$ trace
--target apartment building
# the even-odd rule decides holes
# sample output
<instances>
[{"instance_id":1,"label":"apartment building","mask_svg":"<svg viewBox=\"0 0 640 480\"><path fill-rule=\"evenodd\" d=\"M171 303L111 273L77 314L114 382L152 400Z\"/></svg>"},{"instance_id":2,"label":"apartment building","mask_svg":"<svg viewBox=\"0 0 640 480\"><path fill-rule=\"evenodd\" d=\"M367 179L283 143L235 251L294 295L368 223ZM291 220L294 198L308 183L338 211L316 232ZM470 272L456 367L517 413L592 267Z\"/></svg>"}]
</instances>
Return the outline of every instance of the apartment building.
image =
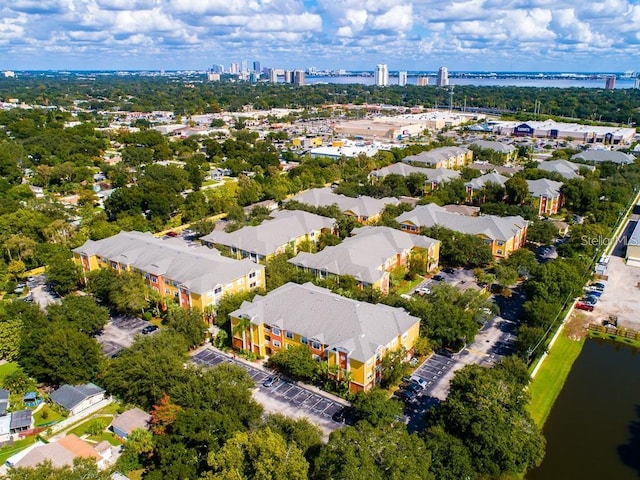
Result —
<instances>
[{"instance_id":1,"label":"apartment building","mask_svg":"<svg viewBox=\"0 0 640 480\"><path fill-rule=\"evenodd\" d=\"M337 205L341 212L346 215L354 217L359 223L365 224L374 223L379 220L386 204L399 205L399 199L389 197L378 199L366 196L354 197L348 197L344 195L336 194L329 188L316 188L308 190L292 197L290 200L315 207Z\"/></svg>"},{"instance_id":2,"label":"apartment building","mask_svg":"<svg viewBox=\"0 0 640 480\"><path fill-rule=\"evenodd\" d=\"M223 249L236 259L247 258L257 263L264 263L274 256L289 251L295 255L298 251L298 247L304 242L317 243L321 234L325 232L330 233L334 231L336 223L335 219L329 218L303 211L293 210L284 210L271 213L271 219L266 220L260 226L247 226L233 232L214 231L200 239L205 246Z\"/></svg>"},{"instance_id":3,"label":"apartment building","mask_svg":"<svg viewBox=\"0 0 640 480\"><path fill-rule=\"evenodd\" d=\"M473 152L465 147L441 147L435 149L408 156L403 159L403 162L436 168L461 169L473 160Z\"/></svg>"},{"instance_id":4,"label":"apartment building","mask_svg":"<svg viewBox=\"0 0 640 480\"><path fill-rule=\"evenodd\" d=\"M563 183L544 178L536 180L527 180L530 195L532 199L532 205L537 208L538 216L549 216L557 213L559 209L564 203L564 197L561 190Z\"/></svg>"},{"instance_id":5,"label":"apartment building","mask_svg":"<svg viewBox=\"0 0 640 480\"><path fill-rule=\"evenodd\" d=\"M156 238L151 233L125 232L97 241L89 240L79 247L73 250L74 260L86 273L102 268L133 272L145 278L150 287L164 296L173 297L182 307L202 310L216 304L224 295L241 292L265 286L264 266L256 264L247 259L236 260L222 256L219 251L202 246L188 244L178 238Z\"/></svg>"},{"instance_id":6,"label":"apartment building","mask_svg":"<svg viewBox=\"0 0 640 480\"><path fill-rule=\"evenodd\" d=\"M460 171L444 168L430 168L418 167L403 163L395 163L388 166L373 171L369 173L368 178L372 183L389 175L399 175L404 177L408 177L413 174L419 174L426 177L425 184L425 190L435 190L441 185L449 181L460 177Z\"/></svg>"},{"instance_id":7,"label":"apartment building","mask_svg":"<svg viewBox=\"0 0 640 480\"><path fill-rule=\"evenodd\" d=\"M368 226L355 229L351 232L353 236L346 239L336 246L330 246L315 254L302 252L288 262L321 278L336 276L351 276L356 279L360 288L371 286L385 294L389 293L390 279L390 272L399 267L407 269L412 253L421 253L428 272L438 267L440 242L425 236L412 235L389 227L374 227Z\"/></svg>"},{"instance_id":8,"label":"apartment building","mask_svg":"<svg viewBox=\"0 0 640 480\"><path fill-rule=\"evenodd\" d=\"M485 215L473 217L450 212L435 204L431 203L417 207L413 210L402 214L395 219L400 225L402 231L419 234L422 228L426 228L438 225L460 233L477 235L484 240L486 244L490 246L494 258L505 258L525 244L528 222L519 216L500 217L491 215Z\"/></svg>"},{"instance_id":9,"label":"apartment building","mask_svg":"<svg viewBox=\"0 0 640 480\"><path fill-rule=\"evenodd\" d=\"M381 379L381 360L390 352L403 350L410 354L419 336L420 319L408 314L404 309L352 300L335 294L328 290L309 283L303 285L288 283L263 296L258 295L250 302L243 302L240 308L230 314L233 336L233 347L250 351L262 357L292 346L306 345L316 360L326 362L330 367L337 368L339 378L348 378L352 392L371 390ZM239 331L238 325L246 326L245 331Z\"/></svg>"}]
</instances>

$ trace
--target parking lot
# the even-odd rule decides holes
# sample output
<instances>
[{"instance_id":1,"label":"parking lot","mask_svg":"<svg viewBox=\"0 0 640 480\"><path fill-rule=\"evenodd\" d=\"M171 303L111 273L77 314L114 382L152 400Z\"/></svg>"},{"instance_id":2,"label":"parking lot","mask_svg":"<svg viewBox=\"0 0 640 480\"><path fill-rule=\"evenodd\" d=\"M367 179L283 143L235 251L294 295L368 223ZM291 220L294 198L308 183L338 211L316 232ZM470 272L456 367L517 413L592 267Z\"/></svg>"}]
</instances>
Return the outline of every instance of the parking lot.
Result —
<instances>
[{"instance_id":1,"label":"parking lot","mask_svg":"<svg viewBox=\"0 0 640 480\"><path fill-rule=\"evenodd\" d=\"M457 269L446 269L442 270L432 277L420 283L416 288L426 287L430 289L442 283L446 283L455 286L463 291L472 288L478 290L480 289L473 274L473 270L459 268Z\"/></svg>"},{"instance_id":2,"label":"parking lot","mask_svg":"<svg viewBox=\"0 0 640 480\"><path fill-rule=\"evenodd\" d=\"M264 406L266 413L280 413L294 417L305 417L320 427L326 435L343 425L332 420L332 416L349 403L339 399L335 398L314 389L286 379L282 379L268 388L262 384L273 374L262 369L208 347L199 351L192 356L193 362L200 365L211 367L227 362L239 365L246 369L255 382L254 398Z\"/></svg>"},{"instance_id":3,"label":"parking lot","mask_svg":"<svg viewBox=\"0 0 640 480\"><path fill-rule=\"evenodd\" d=\"M141 333L144 328L150 325L149 322L133 317L118 316L120 317L111 317L109 321L99 336L95 339L101 344L104 354L109 357L114 357L122 350L129 347L134 342L135 336Z\"/></svg>"}]
</instances>

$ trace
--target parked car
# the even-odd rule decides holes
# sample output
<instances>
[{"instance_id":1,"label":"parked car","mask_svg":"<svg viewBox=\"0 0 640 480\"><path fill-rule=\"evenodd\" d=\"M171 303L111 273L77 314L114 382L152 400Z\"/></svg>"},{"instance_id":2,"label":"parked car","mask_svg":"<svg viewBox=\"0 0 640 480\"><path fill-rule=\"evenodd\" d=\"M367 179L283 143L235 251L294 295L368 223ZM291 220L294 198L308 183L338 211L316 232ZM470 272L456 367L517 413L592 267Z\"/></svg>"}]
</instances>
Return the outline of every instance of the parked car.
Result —
<instances>
[{"instance_id":1,"label":"parked car","mask_svg":"<svg viewBox=\"0 0 640 480\"><path fill-rule=\"evenodd\" d=\"M428 295L432 293L431 289L430 288L425 286L422 286L415 289L415 293L422 296L423 295Z\"/></svg>"},{"instance_id":2,"label":"parked car","mask_svg":"<svg viewBox=\"0 0 640 480\"><path fill-rule=\"evenodd\" d=\"M602 282L595 282L589 287L591 288L602 292L605 290L606 284Z\"/></svg>"},{"instance_id":3,"label":"parked car","mask_svg":"<svg viewBox=\"0 0 640 480\"><path fill-rule=\"evenodd\" d=\"M594 305L590 304L588 304L582 301L578 301L577 303L576 301L575 307L576 309L588 311L590 312L594 310Z\"/></svg>"},{"instance_id":4,"label":"parked car","mask_svg":"<svg viewBox=\"0 0 640 480\"><path fill-rule=\"evenodd\" d=\"M583 298L582 301L587 304L594 305L594 306L597 304L598 300L599 299L595 296L589 295Z\"/></svg>"},{"instance_id":5,"label":"parked car","mask_svg":"<svg viewBox=\"0 0 640 480\"><path fill-rule=\"evenodd\" d=\"M270 376L263 382L263 386L267 388L271 387L279 382L279 378L276 376Z\"/></svg>"},{"instance_id":6,"label":"parked car","mask_svg":"<svg viewBox=\"0 0 640 480\"><path fill-rule=\"evenodd\" d=\"M141 331L142 334L145 335L149 334L159 329L158 328L156 325L146 325Z\"/></svg>"},{"instance_id":7,"label":"parked car","mask_svg":"<svg viewBox=\"0 0 640 480\"><path fill-rule=\"evenodd\" d=\"M333 421L340 423L344 423L347 425L354 425L357 420L355 413L355 409L352 407L345 406L335 413L332 417Z\"/></svg>"},{"instance_id":8,"label":"parked car","mask_svg":"<svg viewBox=\"0 0 640 480\"><path fill-rule=\"evenodd\" d=\"M593 296L599 298L600 298L603 293L603 291L595 290L587 290L586 293L587 296Z\"/></svg>"},{"instance_id":9,"label":"parked car","mask_svg":"<svg viewBox=\"0 0 640 480\"><path fill-rule=\"evenodd\" d=\"M404 384L401 386L402 390L411 391L409 392L417 393L424 388L418 384L413 382L409 382L411 383Z\"/></svg>"},{"instance_id":10,"label":"parked car","mask_svg":"<svg viewBox=\"0 0 640 480\"><path fill-rule=\"evenodd\" d=\"M435 281L444 281L445 279L442 275L438 274L433 277L434 282Z\"/></svg>"},{"instance_id":11,"label":"parked car","mask_svg":"<svg viewBox=\"0 0 640 480\"><path fill-rule=\"evenodd\" d=\"M415 375L412 375L410 378L412 382L413 382L418 385L423 389L426 388L427 384L427 382L423 379L422 378Z\"/></svg>"},{"instance_id":12,"label":"parked car","mask_svg":"<svg viewBox=\"0 0 640 480\"><path fill-rule=\"evenodd\" d=\"M446 267L442 269L443 272L449 274L453 274L455 273L455 269L451 267Z\"/></svg>"},{"instance_id":13,"label":"parked car","mask_svg":"<svg viewBox=\"0 0 640 480\"><path fill-rule=\"evenodd\" d=\"M408 401L413 400L417 395L418 394L414 391L404 389L396 393L397 396L402 399Z\"/></svg>"}]
</instances>

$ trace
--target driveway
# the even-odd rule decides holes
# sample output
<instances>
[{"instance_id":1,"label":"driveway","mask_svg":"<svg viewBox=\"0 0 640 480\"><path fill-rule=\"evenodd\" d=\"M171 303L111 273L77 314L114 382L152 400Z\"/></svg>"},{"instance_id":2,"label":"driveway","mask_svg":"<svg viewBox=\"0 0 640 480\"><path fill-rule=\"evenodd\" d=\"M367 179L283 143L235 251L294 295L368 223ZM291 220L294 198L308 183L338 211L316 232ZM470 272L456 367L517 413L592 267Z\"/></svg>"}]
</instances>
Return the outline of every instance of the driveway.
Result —
<instances>
[{"instance_id":1,"label":"driveway","mask_svg":"<svg viewBox=\"0 0 640 480\"><path fill-rule=\"evenodd\" d=\"M101 344L104 354L109 357L114 357L122 350L131 346L134 340L136 335L140 334L144 328L151 323L134 317L121 316L111 317L100 334L95 339Z\"/></svg>"},{"instance_id":2,"label":"driveway","mask_svg":"<svg viewBox=\"0 0 640 480\"><path fill-rule=\"evenodd\" d=\"M61 303L61 298L46 285L46 277L44 274L31 277L27 282L27 286L30 291L29 295L33 302L38 305L41 309L46 310L47 305L54 303Z\"/></svg>"},{"instance_id":3,"label":"driveway","mask_svg":"<svg viewBox=\"0 0 640 480\"><path fill-rule=\"evenodd\" d=\"M470 288L480 290L480 287L478 286L472 269L467 269L457 268L448 273L442 270L431 278L427 279L416 286L416 288L425 287L431 288L442 283L446 283L454 286L464 291ZM438 275L441 280L434 280ZM415 292L415 288L411 293Z\"/></svg>"},{"instance_id":4,"label":"driveway","mask_svg":"<svg viewBox=\"0 0 640 480\"><path fill-rule=\"evenodd\" d=\"M226 362L232 363L244 367L257 385L253 393L254 397L265 409L266 413L280 413L293 417L305 417L321 428L325 436L343 425L332 420L332 416L344 406L350 405L345 401L309 386L283 378L268 388L263 385L266 379L273 375L272 373L239 359L227 355L210 347L206 347L193 354L192 361L197 364L210 367Z\"/></svg>"}]
</instances>

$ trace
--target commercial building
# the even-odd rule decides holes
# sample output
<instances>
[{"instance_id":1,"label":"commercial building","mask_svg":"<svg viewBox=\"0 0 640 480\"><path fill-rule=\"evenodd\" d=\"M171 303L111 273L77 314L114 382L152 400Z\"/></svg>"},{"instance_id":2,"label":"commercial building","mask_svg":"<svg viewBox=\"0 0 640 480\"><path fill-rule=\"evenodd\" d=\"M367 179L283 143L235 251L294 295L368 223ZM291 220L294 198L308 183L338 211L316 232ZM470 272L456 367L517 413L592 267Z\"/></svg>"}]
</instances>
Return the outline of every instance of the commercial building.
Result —
<instances>
[{"instance_id":1,"label":"commercial building","mask_svg":"<svg viewBox=\"0 0 640 480\"><path fill-rule=\"evenodd\" d=\"M230 314L233 346L262 356L266 356L291 346L307 346L314 358L327 363L339 379L348 379L351 391L368 391L381 381L381 361L389 352L402 351L411 352L419 336L420 318L409 315L404 309L357 301L343 297L309 283L302 285L288 283L263 296L258 295L250 302L243 302L240 308ZM244 331L239 329L239 325L247 326Z\"/></svg>"},{"instance_id":2,"label":"commercial building","mask_svg":"<svg viewBox=\"0 0 640 480\"><path fill-rule=\"evenodd\" d=\"M301 252L289 262L304 270L309 271L319 278L336 277L348 275L354 277L360 288L372 287L385 294L389 293L389 273L396 268L407 268L412 254L421 251L427 272L438 267L440 242L422 235L413 235L388 227L361 227L351 232L354 236L347 238L340 244L327 247L316 253Z\"/></svg>"},{"instance_id":3,"label":"commercial building","mask_svg":"<svg viewBox=\"0 0 640 480\"><path fill-rule=\"evenodd\" d=\"M440 67L438 72L436 84L439 87L444 87L449 85L448 71L447 67L441 66L443 67Z\"/></svg>"},{"instance_id":4,"label":"commercial building","mask_svg":"<svg viewBox=\"0 0 640 480\"><path fill-rule=\"evenodd\" d=\"M630 128L610 126L597 126L558 122L551 120L544 121L529 121L525 123L513 121L499 121L493 122L493 132L502 135L509 135L525 137L557 139L571 139L583 143L628 144L634 139L635 133L635 128Z\"/></svg>"},{"instance_id":5,"label":"commercial building","mask_svg":"<svg viewBox=\"0 0 640 480\"><path fill-rule=\"evenodd\" d=\"M426 228L438 225L462 233L476 235L483 239L490 248L495 258L505 258L525 244L528 222L519 216L500 217L491 215L472 217L456 213L452 213L434 203L416 207L414 210L402 214L394 219L399 223L402 230L411 233L419 234L422 228Z\"/></svg>"},{"instance_id":6,"label":"commercial building","mask_svg":"<svg viewBox=\"0 0 640 480\"><path fill-rule=\"evenodd\" d=\"M320 157L326 157L338 160L343 157L348 158L353 158L363 154L369 157L374 156L381 149L389 149L390 147L384 146L376 142L372 143L344 141L334 141L332 145L328 146L321 146L313 148L309 151L309 155L313 158Z\"/></svg>"},{"instance_id":7,"label":"commercial building","mask_svg":"<svg viewBox=\"0 0 640 480\"><path fill-rule=\"evenodd\" d=\"M377 222L380 218L385 206L389 204L395 205L399 204L399 200L395 198L390 197L378 199L366 196L352 197L348 197L344 195L336 194L329 188L314 188L293 196L290 200L315 207L323 207L335 205L339 208L341 212L356 219L359 223L366 224Z\"/></svg>"},{"instance_id":8,"label":"commercial building","mask_svg":"<svg viewBox=\"0 0 640 480\"><path fill-rule=\"evenodd\" d=\"M636 267L640 267L640 222L637 223L635 227L631 234L627 239L627 246L626 251L625 258L627 265Z\"/></svg>"},{"instance_id":9,"label":"commercial building","mask_svg":"<svg viewBox=\"0 0 640 480\"><path fill-rule=\"evenodd\" d=\"M387 64L377 64L375 71L375 86L387 86L389 83L389 76Z\"/></svg>"},{"instance_id":10,"label":"commercial building","mask_svg":"<svg viewBox=\"0 0 640 480\"><path fill-rule=\"evenodd\" d=\"M247 226L233 232L215 231L201 238L202 243L207 246L226 250L232 256L238 259L247 258L257 263L264 263L274 256L288 252L295 255L298 251L298 247L305 242L317 243L323 232L332 233L336 223L335 219L297 210L273 211L270 219L257 226Z\"/></svg>"},{"instance_id":11,"label":"commercial building","mask_svg":"<svg viewBox=\"0 0 640 480\"><path fill-rule=\"evenodd\" d=\"M408 156L403 159L403 162L411 164L418 164L435 168L439 168L458 169L462 168L473 160L473 152L465 147L441 147L435 149Z\"/></svg>"},{"instance_id":12,"label":"commercial building","mask_svg":"<svg viewBox=\"0 0 640 480\"><path fill-rule=\"evenodd\" d=\"M178 238L157 238L149 233L133 232L121 232L117 235L96 241L89 240L83 245L73 250L74 260L86 273L101 268L133 272L143 277L151 288L164 296L173 297L183 308L194 308L202 311L206 308L215 304L226 294L231 294L265 286L264 267L248 260L236 260L222 256L219 251L199 245L188 244Z\"/></svg>"}]
</instances>

